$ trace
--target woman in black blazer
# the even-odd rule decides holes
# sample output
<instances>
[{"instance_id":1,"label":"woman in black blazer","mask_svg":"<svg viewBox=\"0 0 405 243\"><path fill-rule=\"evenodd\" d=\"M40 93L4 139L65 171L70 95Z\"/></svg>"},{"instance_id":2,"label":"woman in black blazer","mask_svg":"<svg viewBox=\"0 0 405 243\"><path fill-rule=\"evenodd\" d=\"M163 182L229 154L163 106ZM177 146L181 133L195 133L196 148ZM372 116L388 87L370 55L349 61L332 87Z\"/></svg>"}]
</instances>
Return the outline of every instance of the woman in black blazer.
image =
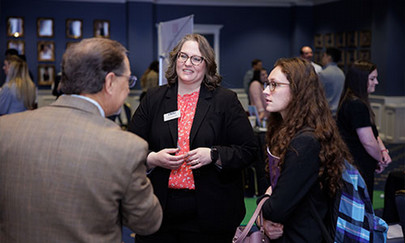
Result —
<instances>
[{"instance_id":1,"label":"woman in black blazer","mask_svg":"<svg viewBox=\"0 0 405 243\"><path fill-rule=\"evenodd\" d=\"M170 63L166 73L167 85L150 89L136 111L129 126L129 130L144 138L149 144L150 151L146 162L155 193L158 197L164 211L164 218L160 231L150 236L136 235L136 243L151 242L231 242L236 228L245 216L244 195L241 171L252 163L257 151L257 147L252 128L242 107L235 93L219 86L222 77L217 73L214 52L205 38L197 34L191 34L184 37L170 53Z\"/></svg>"}]
</instances>

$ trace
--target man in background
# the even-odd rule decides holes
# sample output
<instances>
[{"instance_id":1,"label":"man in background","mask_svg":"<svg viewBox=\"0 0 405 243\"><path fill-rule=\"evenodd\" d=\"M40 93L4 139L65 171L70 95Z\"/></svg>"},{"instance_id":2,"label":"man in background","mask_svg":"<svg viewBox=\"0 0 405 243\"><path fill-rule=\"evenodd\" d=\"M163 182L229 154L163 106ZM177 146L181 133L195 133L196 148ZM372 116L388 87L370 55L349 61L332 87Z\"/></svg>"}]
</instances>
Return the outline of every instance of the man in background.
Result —
<instances>
[{"instance_id":1,"label":"man in background","mask_svg":"<svg viewBox=\"0 0 405 243\"><path fill-rule=\"evenodd\" d=\"M313 62L313 53L312 49L308 46L303 46L300 50L300 57L309 61L310 61L314 68L317 74L322 71L322 67L319 65Z\"/></svg>"},{"instance_id":2,"label":"man in background","mask_svg":"<svg viewBox=\"0 0 405 243\"><path fill-rule=\"evenodd\" d=\"M49 106L31 111L0 117L0 242L34 242L121 242L123 224L138 234L151 234L159 229L162 219L162 212L158 199L154 196L152 186L146 176L145 162L148 146L146 142L134 134L123 131L116 124L104 117L115 113L121 107L129 92L130 67L125 48L117 42L104 38L94 38L83 40L67 50L63 57L62 66L62 90L65 94Z\"/></svg>"},{"instance_id":3,"label":"man in background","mask_svg":"<svg viewBox=\"0 0 405 243\"><path fill-rule=\"evenodd\" d=\"M327 48L323 54L322 61L323 66L324 64L324 68L319 74L319 78L324 87L326 97L333 116L336 117L336 113L342 91L344 85L345 77L344 73L337 65L341 58L341 51L336 48Z\"/></svg>"},{"instance_id":4,"label":"man in background","mask_svg":"<svg viewBox=\"0 0 405 243\"><path fill-rule=\"evenodd\" d=\"M248 70L245 74L243 81L243 86L247 95L249 94L249 85L253 78L254 72L254 71L258 71L262 69L262 61L259 59L254 59L251 63L252 68Z\"/></svg>"}]
</instances>

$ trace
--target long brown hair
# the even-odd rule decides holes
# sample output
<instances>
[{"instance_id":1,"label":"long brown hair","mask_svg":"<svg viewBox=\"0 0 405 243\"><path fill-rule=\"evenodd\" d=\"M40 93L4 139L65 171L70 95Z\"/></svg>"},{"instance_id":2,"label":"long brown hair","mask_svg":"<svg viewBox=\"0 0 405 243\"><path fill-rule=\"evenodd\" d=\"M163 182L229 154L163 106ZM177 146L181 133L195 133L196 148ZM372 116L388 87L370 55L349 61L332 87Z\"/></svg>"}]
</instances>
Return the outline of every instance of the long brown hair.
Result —
<instances>
[{"instance_id":1,"label":"long brown hair","mask_svg":"<svg viewBox=\"0 0 405 243\"><path fill-rule=\"evenodd\" d=\"M222 78L217 72L217 65L215 61L215 53L204 36L197 34L190 34L183 37L182 39L174 48L170 53L169 61L169 65L165 75L169 85L172 85L177 82L178 77L176 71L177 56L181 49L183 45L186 41L194 41L198 43L199 49L206 63L206 72L203 81L204 85L210 89L215 89L213 88L218 87L222 79Z\"/></svg>"},{"instance_id":2,"label":"long brown hair","mask_svg":"<svg viewBox=\"0 0 405 243\"><path fill-rule=\"evenodd\" d=\"M33 109L35 104L36 96L36 87L29 75L29 71L27 63L22 59L15 55L10 56L6 57L6 62L8 62L10 66L9 67L7 76L6 80L7 84L10 88L15 85L17 93L17 98L23 101L24 106L29 110Z\"/></svg>"},{"instance_id":3,"label":"long brown hair","mask_svg":"<svg viewBox=\"0 0 405 243\"><path fill-rule=\"evenodd\" d=\"M371 123L375 125L375 115L371 107L369 100L369 94L367 90L368 88L368 82L370 73L377 69L376 65L368 61L362 60L358 60L353 63L345 77L345 82L344 86L339 103L338 110L340 110L342 104L347 100L353 100L358 99L362 101L367 107L370 115L370 119Z\"/></svg>"},{"instance_id":4,"label":"long brown hair","mask_svg":"<svg viewBox=\"0 0 405 243\"><path fill-rule=\"evenodd\" d=\"M322 87L311 63L301 58L286 58L277 60L274 66L280 67L290 84L291 100L286 109L286 114L283 120L281 114L277 112L270 113L268 125L268 131L266 135L267 143L272 153L280 157L280 167L284 162L285 156L291 141L299 131L309 128L313 131L321 146L319 157L321 164L319 174L322 188L326 188L330 196L333 196L340 187L341 183L341 177L344 166L344 159L351 161L350 154L345 144L339 134L338 129L332 116Z\"/></svg>"}]
</instances>

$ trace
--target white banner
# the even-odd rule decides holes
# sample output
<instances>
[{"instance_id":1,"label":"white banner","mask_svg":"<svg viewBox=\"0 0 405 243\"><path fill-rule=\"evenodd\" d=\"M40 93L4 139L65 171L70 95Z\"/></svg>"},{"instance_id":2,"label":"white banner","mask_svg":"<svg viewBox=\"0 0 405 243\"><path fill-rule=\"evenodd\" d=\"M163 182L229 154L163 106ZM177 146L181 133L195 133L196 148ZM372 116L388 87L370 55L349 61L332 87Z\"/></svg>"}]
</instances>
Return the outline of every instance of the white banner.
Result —
<instances>
[{"instance_id":1,"label":"white banner","mask_svg":"<svg viewBox=\"0 0 405 243\"><path fill-rule=\"evenodd\" d=\"M159 63L159 86L168 83L164 75L167 69L169 62L169 54L175 46L185 35L193 33L193 15L185 17L165 22L160 22L158 25L158 41Z\"/></svg>"}]
</instances>

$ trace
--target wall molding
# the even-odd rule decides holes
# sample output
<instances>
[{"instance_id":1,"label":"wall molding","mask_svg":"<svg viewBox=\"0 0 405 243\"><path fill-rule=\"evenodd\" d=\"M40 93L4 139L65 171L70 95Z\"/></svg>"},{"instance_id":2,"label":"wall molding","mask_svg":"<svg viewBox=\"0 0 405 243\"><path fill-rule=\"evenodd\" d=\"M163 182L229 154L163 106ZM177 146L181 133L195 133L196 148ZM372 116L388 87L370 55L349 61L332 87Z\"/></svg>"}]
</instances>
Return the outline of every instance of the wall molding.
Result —
<instances>
[{"instance_id":1,"label":"wall molding","mask_svg":"<svg viewBox=\"0 0 405 243\"><path fill-rule=\"evenodd\" d=\"M377 128L381 139L389 143L405 143L405 96L386 96L370 95L369 100L376 117ZM55 101L56 97L52 95L51 90L38 90L38 107L46 106ZM125 102L130 105L132 114L133 114L139 105L139 97L141 93L141 90L131 90ZM232 89L237 95L244 109L248 111L248 99L247 95L244 91L244 89Z\"/></svg>"},{"instance_id":2,"label":"wall molding","mask_svg":"<svg viewBox=\"0 0 405 243\"><path fill-rule=\"evenodd\" d=\"M390 143L405 143L405 96L386 96L370 95L369 98L372 109L375 114L375 118L380 137L383 140Z\"/></svg>"}]
</instances>

